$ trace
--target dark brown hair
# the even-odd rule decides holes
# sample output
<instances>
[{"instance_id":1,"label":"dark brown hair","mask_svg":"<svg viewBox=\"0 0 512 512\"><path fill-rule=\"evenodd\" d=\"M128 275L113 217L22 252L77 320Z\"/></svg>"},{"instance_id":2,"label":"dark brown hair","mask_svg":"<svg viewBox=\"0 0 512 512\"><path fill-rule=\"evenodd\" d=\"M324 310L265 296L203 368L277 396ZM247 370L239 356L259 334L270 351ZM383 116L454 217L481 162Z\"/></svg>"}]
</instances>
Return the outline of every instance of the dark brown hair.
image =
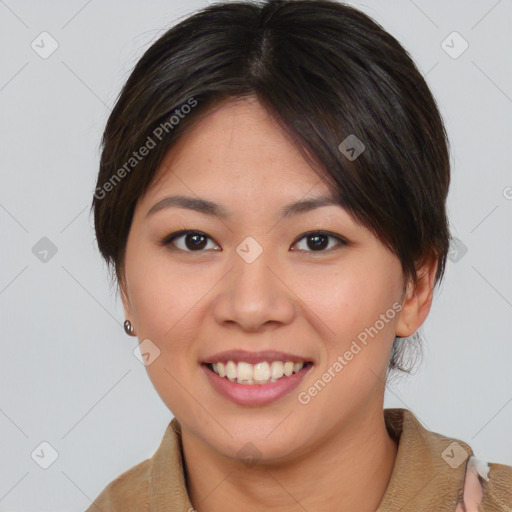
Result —
<instances>
[{"instance_id":1,"label":"dark brown hair","mask_svg":"<svg viewBox=\"0 0 512 512\"><path fill-rule=\"evenodd\" d=\"M220 102L254 95L284 129L299 150L329 187L339 204L389 248L401 261L405 281L417 282L416 267L435 258L438 262L435 280L436 287L443 277L450 239L445 203L450 181L449 144L437 105L424 79L407 52L398 41L367 15L352 7L331 0L269 0L264 2L238 1L213 4L191 15L170 29L151 45L138 62L122 90L108 120L102 139L102 151L97 185L92 204L98 247L118 283L122 282L124 253L135 205L151 183L163 157L177 139ZM403 339L396 337L388 368L405 371ZM356 140L355 150L365 149L358 155L343 142Z\"/></svg>"}]
</instances>

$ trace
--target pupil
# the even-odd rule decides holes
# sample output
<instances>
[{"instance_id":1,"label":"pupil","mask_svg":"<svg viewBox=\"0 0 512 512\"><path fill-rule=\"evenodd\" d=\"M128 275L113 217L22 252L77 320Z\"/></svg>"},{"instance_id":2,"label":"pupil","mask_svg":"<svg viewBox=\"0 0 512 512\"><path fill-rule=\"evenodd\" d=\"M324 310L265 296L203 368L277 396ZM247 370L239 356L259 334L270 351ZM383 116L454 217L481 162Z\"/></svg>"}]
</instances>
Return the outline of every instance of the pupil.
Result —
<instances>
[{"instance_id":1,"label":"pupil","mask_svg":"<svg viewBox=\"0 0 512 512\"><path fill-rule=\"evenodd\" d=\"M319 249L323 248L327 246L326 242L328 239L326 236L322 235L312 235L309 237L309 241L314 240L312 248Z\"/></svg>"},{"instance_id":2,"label":"pupil","mask_svg":"<svg viewBox=\"0 0 512 512\"><path fill-rule=\"evenodd\" d=\"M186 238L186 242L187 248L192 249L200 249L204 247L205 243L205 238L203 235L197 234L188 234ZM190 244L188 243L192 240L196 240ZM197 243L197 242L199 239L199 243Z\"/></svg>"}]
</instances>

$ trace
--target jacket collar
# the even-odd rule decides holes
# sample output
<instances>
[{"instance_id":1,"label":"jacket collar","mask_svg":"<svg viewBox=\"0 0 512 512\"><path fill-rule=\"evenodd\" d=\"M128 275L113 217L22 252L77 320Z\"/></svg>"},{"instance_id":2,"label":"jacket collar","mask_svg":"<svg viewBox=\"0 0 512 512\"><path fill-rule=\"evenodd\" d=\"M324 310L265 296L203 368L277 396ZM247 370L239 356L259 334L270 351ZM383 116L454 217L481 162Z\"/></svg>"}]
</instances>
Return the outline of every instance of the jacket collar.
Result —
<instances>
[{"instance_id":1,"label":"jacket collar","mask_svg":"<svg viewBox=\"0 0 512 512\"><path fill-rule=\"evenodd\" d=\"M388 432L398 443L398 450L393 471L387 488L377 512L396 512L414 510L436 510L436 512L453 512L462 494L467 460L474 453L469 445L459 440L452 439L426 429L419 421L412 412L406 409L385 409L384 413Z\"/></svg>"},{"instance_id":2,"label":"jacket collar","mask_svg":"<svg viewBox=\"0 0 512 512\"><path fill-rule=\"evenodd\" d=\"M453 512L461 495L465 473L466 461L473 453L470 447L462 441L449 438L426 429L412 413L406 409L397 408L383 410L388 433L398 442L398 450L393 471L387 488L377 512L406 512L410 510L436 510L436 512ZM170 501L177 510L189 511L193 509L186 487L181 438L181 425L174 417L169 424L159 447L150 460L149 509L159 512L168 512Z\"/></svg>"}]
</instances>

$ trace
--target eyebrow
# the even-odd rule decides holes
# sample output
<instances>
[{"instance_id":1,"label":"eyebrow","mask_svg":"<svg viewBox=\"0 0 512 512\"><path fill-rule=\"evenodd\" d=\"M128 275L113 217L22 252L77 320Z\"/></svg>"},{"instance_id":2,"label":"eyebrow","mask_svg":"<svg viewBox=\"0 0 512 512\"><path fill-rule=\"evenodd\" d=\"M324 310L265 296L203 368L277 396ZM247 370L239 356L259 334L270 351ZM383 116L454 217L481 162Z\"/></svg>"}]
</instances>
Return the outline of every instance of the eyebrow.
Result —
<instances>
[{"instance_id":1,"label":"eyebrow","mask_svg":"<svg viewBox=\"0 0 512 512\"><path fill-rule=\"evenodd\" d=\"M232 216L224 207L212 201L201 198L197 198L180 195L172 195L164 198L152 206L146 215L146 218L157 212L167 208L176 207L195 211L210 216L226 219ZM304 213L325 206L342 206L333 197L325 196L304 199L287 205L286 205L279 210L279 220L298 214Z\"/></svg>"}]
</instances>

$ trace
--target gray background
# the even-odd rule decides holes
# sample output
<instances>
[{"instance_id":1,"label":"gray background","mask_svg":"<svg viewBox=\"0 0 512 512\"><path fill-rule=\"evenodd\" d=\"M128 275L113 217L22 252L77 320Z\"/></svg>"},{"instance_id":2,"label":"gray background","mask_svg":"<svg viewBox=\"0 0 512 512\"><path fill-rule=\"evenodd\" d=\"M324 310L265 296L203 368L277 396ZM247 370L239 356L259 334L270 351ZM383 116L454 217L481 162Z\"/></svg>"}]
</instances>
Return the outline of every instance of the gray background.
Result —
<instances>
[{"instance_id":1,"label":"gray background","mask_svg":"<svg viewBox=\"0 0 512 512\"><path fill-rule=\"evenodd\" d=\"M0 274L1 354L0 389L0 511L83 511L104 487L121 473L154 453L172 416L153 388L144 367L134 355L138 341L123 334L123 309L108 286L107 272L97 250L88 209L95 186L101 131L119 91L142 52L177 19L206 4L204 0L31 2L18 0L0 0L0 173L0 228L2 239ZM512 465L512 270L512 176L510 164L512 105L512 77L510 60L512 9L511 1L376 1L351 3L376 19L404 45L422 71L439 103L452 145L453 174L448 204L452 233L461 241L451 255L445 279L422 330L426 338L424 361L416 375L387 385L386 407L409 407L427 428L468 442L482 459ZM51 462L51 448L40 444L46 440L59 455L46 470L39 465ZM44 60L40 55L54 44L45 31L58 43L58 49ZM459 56L465 42L451 32L456 31L470 46ZM58 252L41 252L49 248L48 238Z\"/></svg>"}]
</instances>

